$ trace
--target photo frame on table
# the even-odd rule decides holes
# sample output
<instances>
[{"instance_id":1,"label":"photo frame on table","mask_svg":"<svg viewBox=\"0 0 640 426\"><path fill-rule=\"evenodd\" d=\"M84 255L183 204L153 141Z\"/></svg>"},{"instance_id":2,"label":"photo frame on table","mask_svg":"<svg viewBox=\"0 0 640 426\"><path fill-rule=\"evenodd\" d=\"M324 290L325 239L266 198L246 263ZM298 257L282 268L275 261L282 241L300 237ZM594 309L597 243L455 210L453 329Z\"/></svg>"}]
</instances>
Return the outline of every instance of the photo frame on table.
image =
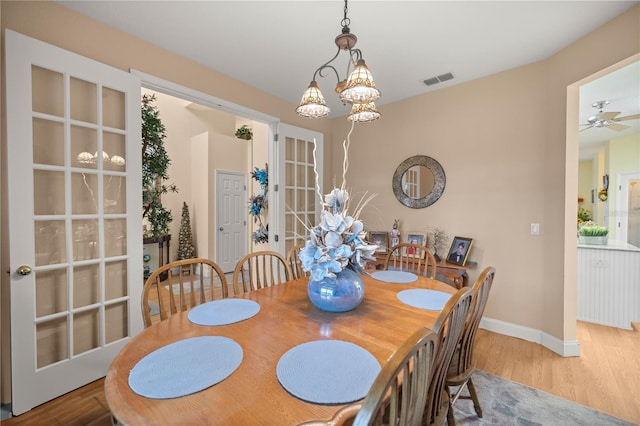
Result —
<instances>
[{"instance_id":1,"label":"photo frame on table","mask_svg":"<svg viewBox=\"0 0 640 426\"><path fill-rule=\"evenodd\" d=\"M386 231L369 231L369 243L372 244L378 245L378 249L375 250L376 253L387 253L389 249L389 233Z\"/></svg>"},{"instance_id":2,"label":"photo frame on table","mask_svg":"<svg viewBox=\"0 0 640 426\"><path fill-rule=\"evenodd\" d=\"M414 232L409 232L405 242L410 243L426 246L426 236L424 233ZM410 247L405 247L405 254L410 257L423 258L427 255L423 250L418 250L414 252L414 248Z\"/></svg>"},{"instance_id":3,"label":"photo frame on table","mask_svg":"<svg viewBox=\"0 0 640 426\"><path fill-rule=\"evenodd\" d=\"M446 259L446 262L462 266L464 266L467 260L473 241L471 238L455 236L454 238Z\"/></svg>"}]
</instances>

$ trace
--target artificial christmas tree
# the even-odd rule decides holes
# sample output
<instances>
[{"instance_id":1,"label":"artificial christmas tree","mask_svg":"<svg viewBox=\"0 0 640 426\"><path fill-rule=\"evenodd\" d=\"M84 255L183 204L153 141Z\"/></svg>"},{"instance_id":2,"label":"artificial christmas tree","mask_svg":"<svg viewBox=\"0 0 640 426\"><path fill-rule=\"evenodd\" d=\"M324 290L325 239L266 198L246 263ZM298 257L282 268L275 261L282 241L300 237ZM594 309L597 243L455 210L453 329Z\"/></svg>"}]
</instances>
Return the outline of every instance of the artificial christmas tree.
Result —
<instances>
[{"instance_id":1,"label":"artificial christmas tree","mask_svg":"<svg viewBox=\"0 0 640 426\"><path fill-rule=\"evenodd\" d=\"M186 202L183 202L181 224L179 234L179 243L177 255L177 260L195 258L196 254L193 242L189 211Z\"/></svg>"}]
</instances>

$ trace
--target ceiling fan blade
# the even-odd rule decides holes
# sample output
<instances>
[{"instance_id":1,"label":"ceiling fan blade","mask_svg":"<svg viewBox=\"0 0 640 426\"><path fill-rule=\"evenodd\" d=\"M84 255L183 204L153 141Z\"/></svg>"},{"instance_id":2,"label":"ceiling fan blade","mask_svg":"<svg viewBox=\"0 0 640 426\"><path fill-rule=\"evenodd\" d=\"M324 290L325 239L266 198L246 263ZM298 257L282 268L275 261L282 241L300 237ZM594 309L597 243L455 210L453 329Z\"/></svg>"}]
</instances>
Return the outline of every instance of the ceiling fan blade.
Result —
<instances>
[{"instance_id":1,"label":"ceiling fan blade","mask_svg":"<svg viewBox=\"0 0 640 426\"><path fill-rule=\"evenodd\" d=\"M589 126L579 130L579 132L582 132L591 128L594 127L592 124L591 125L587 125Z\"/></svg>"},{"instance_id":2,"label":"ceiling fan blade","mask_svg":"<svg viewBox=\"0 0 640 426\"><path fill-rule=\"evenodd\" d=\"M622 121L632 120L636 119L640 119L640 114L634 114L636 115L632 115L620 117L614 120L615 121L617 122Z\"/></svg>"},{"instance_id":3,"label":"ceiling fan blade","mask_svg":"<svg viewBox=\"0 0 640 426\"><path fill-rule=\"evenodd\" d=\"M605 112L601 114L599 119L602 120L612 120L622 112Z\"/></svg>"},{"instance_id":4,"label":"ceiling fan blade","mask_svg":"<svg viewBox=\"0 0 640 426\"><path fill-rule=\"evenodd\" d=\"M632 126L630 126L623 124L615 123L613 123L605 127L611 130L617 131L621 131L626 129Z\"/></svg>"}]
</instances>

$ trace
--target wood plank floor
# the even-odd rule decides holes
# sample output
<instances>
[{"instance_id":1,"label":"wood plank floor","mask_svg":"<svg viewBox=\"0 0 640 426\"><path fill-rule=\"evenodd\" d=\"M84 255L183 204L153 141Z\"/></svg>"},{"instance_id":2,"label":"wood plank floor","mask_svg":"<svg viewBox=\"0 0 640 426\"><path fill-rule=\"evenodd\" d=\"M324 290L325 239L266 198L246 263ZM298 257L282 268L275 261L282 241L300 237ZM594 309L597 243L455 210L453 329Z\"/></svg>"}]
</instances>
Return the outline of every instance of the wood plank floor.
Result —
<instances>
[{"instance_id":1,"label":"wood plank floor","mask_svg":"<svg viewBox=\"0 0 640 426\"><path fill-rule=\"evenodd\" d=\"M629 331L578 321L578 337L581 347L581 357L564 358L537 344L479 329L476 351L478 368L497 375L585 405L635 424L640 424L640 336L640 332ZM103 380L98 380L79 389L40 406L20 416L2 421L3 426L28 425L70 426L77 425L111 426L109 410L103 392Z\"/></svg>"}]
</instances>

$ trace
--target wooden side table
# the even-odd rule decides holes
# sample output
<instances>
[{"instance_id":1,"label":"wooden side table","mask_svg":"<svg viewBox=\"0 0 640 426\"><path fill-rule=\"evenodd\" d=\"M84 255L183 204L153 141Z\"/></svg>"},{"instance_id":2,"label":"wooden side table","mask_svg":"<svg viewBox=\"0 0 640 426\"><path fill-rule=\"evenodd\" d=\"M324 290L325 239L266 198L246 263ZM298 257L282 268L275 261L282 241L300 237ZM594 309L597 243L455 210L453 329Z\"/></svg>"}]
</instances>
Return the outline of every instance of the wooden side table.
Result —
<instances>
[{"instance_id":1,"label":"wooden side table","mask_svg":"<svg viewBox=\"0 0 640 426\"><path fill-rule=\"evenodd\" d=\"M456 288L459 289L463 287L469 286L469 279L467 271L477 267L477 262L469 261L466 262L465 266L455 265L457 264L448 263L443 259L436 262L436 273L440 274L453 283ZM380 269L384 268L384 264L388 253L375 253L376 260L368 262L369 267L372 267L376 269Z\"/></svg>"},{"instance_id":2,"label":"wooden side table","mask_svg":"<svg viewBox=\"0 0 640 426\"><path fill-rule=\"evenodd\" d=\"M466 262L465 266L455 265L457 264L448 263L443 259L436 262L436 267L437 273L441 273L446 278L454 283L456 288L458 289L469 286L469 279L467 271L469 269L473 269L477 266L477 262L469 261Z\"/></svg>"},{"instance_id":3,"label":"wooden side table","mask_svg":"<svg viewBox=\"0 0 640 426\"><path fill-rule=\"evenodd\" d=\"M143 244L149 244L158 243L158 267L162 266L169 262L169 256L171 235L169 234L159 237L152 237L143 239ZM165 273L161 274L161 280L165 280L168 275L166 271Z\"/></svg>"}]
</instances>

